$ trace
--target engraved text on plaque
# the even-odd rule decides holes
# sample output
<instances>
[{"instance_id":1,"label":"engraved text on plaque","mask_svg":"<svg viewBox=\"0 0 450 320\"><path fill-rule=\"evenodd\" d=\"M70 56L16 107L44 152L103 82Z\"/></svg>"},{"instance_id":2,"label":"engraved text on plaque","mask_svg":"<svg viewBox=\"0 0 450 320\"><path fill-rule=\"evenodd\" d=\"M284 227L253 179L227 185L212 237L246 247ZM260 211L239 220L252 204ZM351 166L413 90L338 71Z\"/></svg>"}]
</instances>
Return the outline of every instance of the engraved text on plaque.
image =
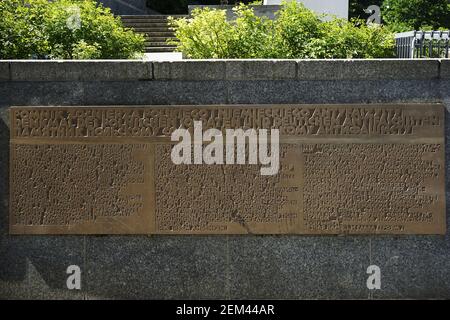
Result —
<instances>
[{"instance_id":1,"label":"engraved text on plaque","mask_svg":"<svg viewBox=\"0 0 450 320\"><path fill-rule=\"evenodd\" d=\"M237 234L246 233L271 234L445 234L445 185L444 114L442 105L252 105L230 106L147 106L123 107L11 107L10 216L10 232L16 234ZM174 164L171 160L171 133L178 128L192 129L193 121L202 121L204 130L215 128L223 131L228 128L278 129L280 134L280 169L276 175L262 176L258 164L209 165L203 164Z\"/></svg>"}]
</instances>

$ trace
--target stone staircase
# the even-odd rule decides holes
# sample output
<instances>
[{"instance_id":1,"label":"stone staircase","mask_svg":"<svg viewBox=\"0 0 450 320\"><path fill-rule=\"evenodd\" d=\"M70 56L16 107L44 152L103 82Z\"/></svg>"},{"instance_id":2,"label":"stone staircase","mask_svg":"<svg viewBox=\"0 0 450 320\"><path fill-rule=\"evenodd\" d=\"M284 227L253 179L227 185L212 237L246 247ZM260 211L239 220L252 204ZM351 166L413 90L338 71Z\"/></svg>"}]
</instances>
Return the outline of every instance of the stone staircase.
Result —
<instances>
[{"instance_id":1,"label":"stone staircase","mask_svg":"<svg viewBox=\"0 0 450 320\"><path fill-rule=\"evenodd\" d=\"M175 39L173 31L169 29L167 21L167 15L122 15L121 18L125 26L132 28L137 32L144 34L146 39L145 44L145 51L149 53L152 52L173 52L176 47L166 43L166 39ZM182 15L171 15L176 18L187 17Z\"/></svg>"}]
</instances>

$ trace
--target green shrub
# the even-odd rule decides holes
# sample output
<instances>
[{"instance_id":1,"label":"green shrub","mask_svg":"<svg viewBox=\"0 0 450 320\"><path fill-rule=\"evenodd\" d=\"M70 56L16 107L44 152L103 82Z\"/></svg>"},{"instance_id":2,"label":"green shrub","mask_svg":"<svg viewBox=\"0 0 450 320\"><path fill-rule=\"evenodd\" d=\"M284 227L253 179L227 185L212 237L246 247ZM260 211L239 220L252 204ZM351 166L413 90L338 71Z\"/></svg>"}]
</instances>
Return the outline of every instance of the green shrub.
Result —
<instances>
[{"instance_id":1,"label":"green shrub","mask_svg":"<svg viewBox=\"0 0 450 320\"><path fill-rule=\"evenodd\" d=\"M43 56L48 50L48 44L43 26L44 26L44 14L49 2L45 0L36 0L25 3L19 0L2 0L0 4L0 58L4 59L11 58L16 58L20 59L29 58L35 56ZM30 6L25 5L30 4Z\"/></svg>"},{"instance_id":2,"label":"green shrub","mask_svg":"<svg viewBox=\"0 0 450 320\"><path fill-rule=\"evenodd\" d=\"M282 57L291 58L311 58L311 47L319 44L317 40L324 40L324 28L325 24L320 20L320 16L315 13L311 10L307 9L302 5L292 1L293 2L284 3L280 11L276 13L275 28L275 38Z\"/></svg>"},{"instance_id":3,"label":"green shrub","mask_svg":"<svg viewBox=\"0 0 450 320\"><path fill-rule=\"evenodd\" d=\"M378 25L367 26L363 20L356 20L348 21L336 18L326 21L322 21L320 16L295 1L283 4L274 21L256 16L250 6L241 5L234 8L237 17L235 21L230 22L226 20L225 10L215 10L208 8L195 10L190 19L170 19L169 23L175 31L175 35L178 40L169 42L177 46L177 50L183 52L186 57L193 58L359 58L381 58L394 56L394 36L388 29Z\"/></svg>"},{"instance_id":4,"label":"green shrub","mask_svg":"<svg viewBox=\"0 0 450 320\"><path fill-rule=\"evenodd\" d=\"M50 2L43 0L1 0L0 6L0 58L5 59L47 58L58 59L92 59L135 58L144 52L144 37L123 26L120 18L113 16L109 9L102 6L91 0L57 0Z\"/></svg>"},{"instance_id":5,"label":"green shrub","mask_svg":"<svg viewBox=\"0 0 450 320\"><path fill-rule=\"evenodd\" d=\"M231 31L229 31L232 36L229 45L229 58L272 58L277 56L274 35L274 25L272 21L265 17L259 17L255 16L251 7L241 4L233 9L237 17L234 24L229 24Z\"/></svg>"},{"instance_id":6,"label":"green shrub","mask_svg":"<svg viewBox=\"0 0 450 320\"><path fill-rule=\"evenodd\" d=\"M176 19L169 17L168 21L170 26L175 29L175 36L182 41L173 42L169 40L168 42L177 45L177 49L182 52L187 56L191 58L226 58L230 56L230 44L234 31L226 20L226 15L224 10L213 10L209 8L202 9L195 9L192 14L194 18L190 19L186 18Z\"/></svg>"},{"instance_id":7,"label":"green shrub","mask_svg":"<svg viewBox=\"0 0 450 320\"><path fill-rule=\"evenodd\" d=\"M349 22L337 20L325 24L326 33L325 39L326 49L321 57L328 58L333 58L337 57L344 58L387 58L395 56L394 47L395 44L393 34L385 28L380 25L374 24L366 25L365 20L353 20Z\"/></svg>"},{"instance_id":8,"label":"green shrub","mask_svg":"<svg viewBox=\"0 0 450 320\"><path fill-rule=\"evenodd\" d=\"M98 45L96 44L90 45L83 40L81 40L77 43L72 45L73 50L72 51L72 55L74 59L97 59L101 57L101 53Z\"/></svg>"}]
</instances>

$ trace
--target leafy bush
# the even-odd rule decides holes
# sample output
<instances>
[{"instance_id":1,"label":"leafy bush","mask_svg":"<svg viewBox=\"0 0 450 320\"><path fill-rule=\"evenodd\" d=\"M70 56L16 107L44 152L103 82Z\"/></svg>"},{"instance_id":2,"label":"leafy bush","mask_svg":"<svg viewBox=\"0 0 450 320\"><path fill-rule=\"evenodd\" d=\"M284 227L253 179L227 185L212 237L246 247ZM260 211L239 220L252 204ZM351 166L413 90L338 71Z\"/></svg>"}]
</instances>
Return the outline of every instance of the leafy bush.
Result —
<instances>
[{"instance_id":1,"label":"leafy bush","mask_svg":"<svg viewBox=\"0 0 450 320\"><path fill-rule=\"evenodd\" d=\"M320 20L320 16L315 13L311 10L307 9L302 5L298 5L294 0L293 2L285 3L282 8L277 14L274 25L276 34L275 38L281 54L287 58L308 58L313 57L317 54L311 51L312 47L317 47L319 43L324 41L326 36L324 32L325 23Z\"/></svg>"},{"instance_id":2,"label":"leafy bush","mask_svg":"<svg viewBox=\"0 0 450 320\"><path fill-rule=\"evenodd\" d=\"M97 59L101 57L101 53L98 45L96 44L90 45L83 40L81 40L75 44L72 45L73 50L72 51L72 55L74 59Z\"/></svg>"},{"instance_id":3,"label":"leafy bush","mask_svg":"<svg viewBox=\"0 0 450 320\"><path fill-rule=\"evenodd\" d=\"M175 33L177 38L182 41L176 42L169 40L168 42L177 45L177 49L192 58L224 58L230 56L230 50L229 45L233 36L231 27L226 20L226 14L224 10L214 10L207 8L201 10L196 8L192 13L195 18L191 19L184 18L176 19L169 17L168 21L171 26L176 29Z\"/></svg>"},{"instance_id":4,"label":"leafy bush","mask_svg":"<svg viewBox=\"0 0 450 320\"><path fill-rule=\"evenodd\" d=\"M257 17L250 6L240 5L234 8L236 15L236 20L231 22L227 21L225 11L208 8L194 10L191 18L169 19L169 23L175 31L175 36L180 41L169 41L188 57L201 59L206 58L359 58L394 57L394 36L388 29L378 25L366 26L365 21L359 20L348 21L336 18L326 21L322 21L320 16L295 1L283 4L274 21L264 17Z\"/></svg>"},{"instance_id":5,"label":"leafy bush","mask_svg":"<svg viewBox=\"0 0 450 320\"><path fill-rule=\"evenodd\" d=\"M442 28L449 29L450 27L450 5L447 0L384 0L382 7L383 18L386 23L392 30L397 32L415 30L437 30Z\"/></svg>"},{"instance_id":6,"label":"leafy bush","mask_svg":"<svg viewBox=\"0 0 450 320\"><path fill-rule=\"evenodd\" d=\"M36 0L27 3L17 0L5 0L0 2L0 58L6 59L9 58L29 58L35 56L41 56L48 50L48 43L45 36L43 27L44 23L44 16L46 8L48 4L46 0Z\"/></svg>"},{"instance_id":7,"label":"leafy bush","mask_svg":"<svg viewBox=\"0 0 450 320\"><path fill-rule=\"evenodd\" d=\"M234 24L229 24L230 31L228 31L231 36L231 40L229 44L229 58L270 58L277 55L277 51L275 39L274 40L273 24L271 20L265 17L259 17L255 16L251 7L241 5L234 8L237 17Z\"/></svg>"},{"instance_id":8,"label":"leafy bush","mask_svg":"<svg viewBox=\"0 0 450 320\"><path fill-rule=\"evenodd\" d=\"M47 58L58 59L88 59L133 58L144 52L144 37L123 26L120 18L113 16L110 10L92 0L56 0L52 2L44 0L1 0L0 6L0 58L5 59Z\"/></svg>"}]
</instances>

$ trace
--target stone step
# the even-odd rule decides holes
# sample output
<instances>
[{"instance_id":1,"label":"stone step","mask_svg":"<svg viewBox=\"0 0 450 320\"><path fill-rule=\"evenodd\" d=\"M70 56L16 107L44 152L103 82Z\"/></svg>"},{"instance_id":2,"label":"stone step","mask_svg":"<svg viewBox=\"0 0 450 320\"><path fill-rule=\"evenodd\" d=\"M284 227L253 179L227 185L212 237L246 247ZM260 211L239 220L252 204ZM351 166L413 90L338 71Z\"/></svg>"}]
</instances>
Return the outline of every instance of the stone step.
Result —
<instances>
[{"instance_id":1,"label":"stone step","mask_svg":"<svg viewBox=\"0 0 450 320\"><path fill-rule=\"evenodd\" d=\"M144 43L145 47L174 47L174 45L173 44L169 44L165 42L146 42Z\"/></svg>"},{"instance_id":2,"label":"stone step","mask_svg":"<svg viewBox=\"0 0 450 320\"><path fill-rule=\"evenodd\" d=\"M122 16L120 16L120 17L122 21L131 22L137 22L135 23L144 22L165 22L167 21L167 17L165 18L155 18L157 19L151 18L146 19L142 18L126 18Z\"/></svg>"},{"instance_id":3,"label":"stone step","mask_svg":"<svg viewBox=\"0 0 450 320\"><path fill-rule=\"evenodd\" d=\"M167 21L168 16L164 17L162 17L152 18L148 16L146 17L132 16L128 17L124 16L120 16L120 19L122 19L122 21L159 21Z\"/></svg>"},{"instance_id":4,"label":"stone step","mask_svg":"<svg viewBox=\"0 0 450 320\"><path fill-rule=\"evenodd\" d=\"M170 32L174 33L167 27L168 28L163 28L160 27L156 28L132 28L137 32L145 33L154 32Z\"/></svg>"},{"instance_id":5,"label":"stone step","mask_svg":"<svg viewBox=\"0 0 450 320\"><path fill-rule=\"evenodd\" d=\"M167 23L167 17L163 18L148 18L150 19L142 18L127 18L121 17L122 22L125 24L136 24L155 23ZM174 18L177 18L175 15Z\"/></svg>"},{"instance_id":6,"label":"stone step","mask_svg":"<svg viewBox=\"0 0 450 320\"><path fill-rule=\"evenodd\" d=\"M168 23L167 22L159 23L150 23L144 22L146 23L124 23L124 25L128 27L139 28L153 28L168 27Z\"/></svg>"},{"instance_id":7,"label":"stone step","mask_svg":"<svg viewBox=\"0 0 450 320\"><path fill-rule=\"evenodd\" d=\"M150 20L167 19L167 17L171 16L175 18L188 17L187 15L123 15L119 16L123 19L130 20L130 19L135 20L143 20L147 19Z\"/></svg>"},{"instance_id":8,"label":"stone step","mask_svg":"<svg viewBox=\"0 0 450 320\"><path fill-rule=\"evenodd\" d=\"M168 31L162 32L156 31L158 32L146 32L145 34L145 38L160 37L174 37L174 32L172 31Z\"/></svg>"},{"instance_id":9,"label":"stone step","mask_svg":"<svg viewBox=\"0 0 450 320\"><path fill-rule=\"evenodd\" d=\"M146 43L149 42L167 42L165 41L169 39L171 40L175 40L178 38L174 37L145 37L145 41Z\"/></svg>"},{"instance_id":10,"label":"stone step","mask_svg":"<svg viewBox=\"0 0 450 320\"><path fill-rule=\"evenodd\" d=\"M177 47L145 47L145 52L173 52L176 48Z\"/></svg>"},{"instance_id":11,"label":"stone step","mask_svg":"<svg viewBox=\"0 0 450 320\"><path fill-rule=\"evenodd\" d=\"M144 42L145 45L148 46L152 46L147 44L154 43L161 43L166 44L169 39L172 41L174 41L178 42L176 38L167 38L156 40L153 38L146 38Z\"/></svg>"},{"instance_id":12,"label":"stone step","mask_svg":"<svg viewBox=\"0 0 450 320\"><path fill-rule=\"evenodd\" d=\"M140 20L136 21L122 20L122 23L125 25L137 25L154 24L168 24L168 20Z\"/></svg>"}]
</instances>

